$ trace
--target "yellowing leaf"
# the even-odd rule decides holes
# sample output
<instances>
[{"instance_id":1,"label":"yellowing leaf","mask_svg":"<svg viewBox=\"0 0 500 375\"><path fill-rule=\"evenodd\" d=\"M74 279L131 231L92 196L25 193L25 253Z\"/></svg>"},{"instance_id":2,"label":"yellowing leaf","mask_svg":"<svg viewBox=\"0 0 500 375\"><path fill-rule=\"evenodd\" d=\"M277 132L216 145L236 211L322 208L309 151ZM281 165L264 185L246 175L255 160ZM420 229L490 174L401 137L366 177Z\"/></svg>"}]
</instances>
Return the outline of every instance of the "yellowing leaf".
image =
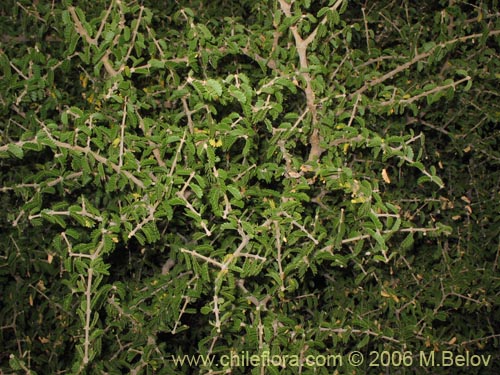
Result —
<instances>
[{"instance_id":1,"label":"yellowing leaf","mask_svg":"<svg viewBox=\"0 0 500 375\"><path fill-rule=\"evenodd\" d=\"M364 203L368 200L367 199L365 196L361 196L357 197L351 200L351 203L355 204L360 203Z\"/></svg>"},{"instance_id":2,"label":"yellowing leaf","mask_svg":"<svg viewBox=\"0 0 500 375\"><path fill-rule=\"evenodd\" d=\"M209 143L212 147L218 148L216 147L221 147L222 145L222 141L221 139L217 140L213 139L211 139L210 138Z\"/></svg>"},{"instance_id":3,"label":"yellowing leaf","mask_svg":"<svg viewBox=\"0 0 500 375\"><path fill-rule=\"evenodd\" d=\"M273 199L269 199L269 203L271 208L273 209L277 207L276 206L275 203Z\"/></svg>"},{"instance_id":4,"label":"yellowing leaf","mask_svg":"<svg viewBox=\"0 0 500 375\"><path fill-rule=\"evenodd\" d=\"M305 164L302 164L300 168L302 172L309 172L313 171L313 167L309 165Z\"/></svg>"},{"instance_id":5,"label":"yellowing leaf","mask_svg":"<svg viewBox=\"0 0 500 375\"><path fill-rule=\"evenodd\" d=\"M390 298L394 300L397 304L399 302L399 298L394 294L391 294L384 290L381 290L381 296L386 298Z\"/></svg>"},{"instance_id":6,"label":"yellowing leaf","mask_svg":"<svg viewBox=\"0 0 500 375\"><path fill-rule=\"evenodd\" d=\"M112 143L112 145L114 148L118 147L118 146L120 143L120 138L115 138Z\"/></svg>"},{"instance_id":7,"label":"yellowing leaf","mask_svg":"<svg viewBox=\"0 0 500 375\"><path fill-rule=\"evenodd\" d=\"M302 176L300 173L293 171L289 171L288 174L291 178L298 178Z\"/></svg>"},{"instance_id":8,"label":"yellowing leaf","mask_svg":"<svg viewBox=\"0 0 500 375\"><path fill-rule=\"evenodd\" d=\"M347 154L347 152L349 148L349 144L347 142L345 145L344 143L343 150L344 154Z\"/></svg>"},{"instance_id":9,"label":"yellowing leaf","mask_svg":"<svg viewBox=\"0 0 500 375\"><path fill-rule=\"evenodd\" d=\"M50 342L50 340L48 338L42 337L37 338L39 339L39 340L42 344L46 344Z\"/></svg>"},{"instance_id":10,"label":"yellowing leaf","mask_svg":"<svg viewBox=\"0 0 500 375\"><path fill-rule=\"evenodd\" d=\"M388 184L392 183L391 182L391 181L388 174L387 170L384 168L382 171L382 177L384 181Z\"/></svg>"},{"instance_id":11,"label":"yellowing leaf","mask_svg":"<svg viewBox=\"0 0 500 375\"><path fill-rule=\"evenodd\" d=\"M88 77L83 73L80 74L80 78L81 86L84 88L86 88L88 83Z\"/></svg>"},{"instance_id":12,"label":"yellowing leaf","mask_svg":"<svg viewBox=\"0 0 500 375\"><path fill-rule=\"evenodd\" d=\"M45 291L46 289L45 285L44 284L43 280L39 280L37 284L37 288L42 291Z\"/></svg>"}]
</instances>

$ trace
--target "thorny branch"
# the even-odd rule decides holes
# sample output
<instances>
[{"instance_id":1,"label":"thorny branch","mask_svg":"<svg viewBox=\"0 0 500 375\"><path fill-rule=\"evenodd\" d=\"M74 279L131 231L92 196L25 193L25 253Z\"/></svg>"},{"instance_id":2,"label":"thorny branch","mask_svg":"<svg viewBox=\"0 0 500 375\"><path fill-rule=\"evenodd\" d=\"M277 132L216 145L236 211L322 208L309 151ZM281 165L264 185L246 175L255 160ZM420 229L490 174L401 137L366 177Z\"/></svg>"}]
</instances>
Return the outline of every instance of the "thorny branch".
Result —
<instances>
[{"instance_id":1,"label":"thorny branch","mask_svg":"<svg viewBox=\"0 0 500 375\"><path fill-rule=\"evenodd\" d=\"M89 44L98 47L98 39L100 38L101 34L113 7L114 7L114 1L112 1L107 11L105 16L102 21L98 31L95 37L93 38L90 36L80 20L76 12L75 7L71 6L67 8L74 22L77 33ZM101 59L107 72L110 76L114 76L118 73L113 67L109 59L110 51L106 52Z\"/></svg>"},{"instance_id":2,"label":"thorny branch","mask_svg":"<svg viewBox=\"0 0 500 375\"><path fill-rule=\"evenodd\" d=\"M97 161L112 168L116 172L124 175L127 179L131 181L138 187L142 189L145 189L145 184L131 173L127 170L123 170L120 166L112 162L103 156L93 151L88 147L84 147L77 145L72 145L68 143L60 141L54 138L44 123L37 119L38 123L41 125L48 137L54 144L56 146L63 149L72 150L72 151L82 153L86 155L90 155Z\"/></svg>"},{"instance_id":3,"label":"thorny branch","mask_svg":"<svg viewBox=\"0 0 500 375\"><path fill-rule=\"evenodd\" d=\"M424 52L417 54L409 61L399 66L385 74L364 84L363 86L354 92L349 95L350 99L362 94L369 89L392 78L398 74L406 70L413 65L425 59L435 53L438 49L446 47L453 44L479 38L483 36L482 32L476 34L468 35L437 44L426 52ZM489 32L489 36L500 35L500 30L494 30Z\"/></svg>"},{"instance_id":4,"label":"thorny branch","mask_svg":"<svg viewBox=\"0 0 500 375\"><path fill-rule=\"evenodd\" d=\"M467 76L467 77L451 83L442 86L438 86L434 88L407 99L396 100L392 99L391 100L380 103L381 106L385 106L397 104L410 104L420 99L444 90L451 88L455 89L458 85L464 82L471 80L471 76Z\"/></svg>"},{"instance_id":5,"label":"thorny branch","mask_svg":"<svg viewBox=\"0 0 500 375\"><path fill-rule=\"evenodd\" d=\"M309 139L310 149L308 161L315 161L319 159L324 150L320 147L321 137L319 131L317 113L316 95L312 85L312 79L313 79L308 71L309 65L307 55L307 48L309 45L315 38L320 26L328 21L326 15L320 23L306 39L303 39L299 33L297 25L290 26L290 29L294 37L297 51L299 58L301 70L300 74L304 79L306 86L304 90L308 109L311 115L312 127L312 132ZM291 17L291 4L289 4L284 0L279 0L282 11L286 17ZM332 10L336 10L341 4L343 0L338 0L331 8Z\"/></svg>"}]
</instances>

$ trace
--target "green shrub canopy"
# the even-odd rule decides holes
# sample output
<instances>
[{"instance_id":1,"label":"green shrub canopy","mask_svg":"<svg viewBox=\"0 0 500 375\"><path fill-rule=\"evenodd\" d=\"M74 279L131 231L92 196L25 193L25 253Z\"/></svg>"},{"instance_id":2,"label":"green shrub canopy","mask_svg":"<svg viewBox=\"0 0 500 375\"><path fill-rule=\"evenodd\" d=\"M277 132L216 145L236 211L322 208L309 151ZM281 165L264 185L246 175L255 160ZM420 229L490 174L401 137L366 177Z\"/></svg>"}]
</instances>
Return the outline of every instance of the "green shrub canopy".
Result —
<instances>
[{"instance_id":1,"label":"green shrub canopy","mask_svg":"<svg viewBox=\"0 0 500 375\"><path fill-rule=\"evenodd\" d=\"M374 373L497 374L499 369L500 228L499 67L500 24L497 1L483 1L476 5L460 0L410 2L326 0L228 1L10 1L0 4L2 36L0 40L0 198L2 203L0 254L0 374L347 374Z\"/></svg>"}]
</instances>

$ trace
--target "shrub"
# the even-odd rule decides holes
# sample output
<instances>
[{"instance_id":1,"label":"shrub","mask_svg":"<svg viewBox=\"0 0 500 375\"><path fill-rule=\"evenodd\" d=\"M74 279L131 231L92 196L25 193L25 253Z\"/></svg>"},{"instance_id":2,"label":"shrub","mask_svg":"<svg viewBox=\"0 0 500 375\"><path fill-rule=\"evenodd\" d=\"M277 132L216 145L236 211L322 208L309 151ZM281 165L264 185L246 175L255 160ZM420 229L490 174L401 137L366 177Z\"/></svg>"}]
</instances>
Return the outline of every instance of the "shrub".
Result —
<instances>
[{"instance_id":1,"label":"shrub","mask_svg":"<svg viewBox=\"0 0 500 375\"><path fill-rule=\"evenodd\" d=\"M1 73L2 131L1 135L2 263L0 270L1 371L31 374L307 373L378 373L388 366L388 373L422 373L432 367L429 357L443 353L482 355L491 362L465 368L455 367L455 373L494 373L498 354L498 216L498 57L499 25L493 2L476 8L461 2L404 4L378 2L366 7L359 2L325 1L157 2L35 2L4 2L2 9ZM365 357L358 369L352 355L356 350ZM448 365L430 369L435 373L448 373ZM248 362L253 354L261 361Z\"/></svg>"}]
</instances>

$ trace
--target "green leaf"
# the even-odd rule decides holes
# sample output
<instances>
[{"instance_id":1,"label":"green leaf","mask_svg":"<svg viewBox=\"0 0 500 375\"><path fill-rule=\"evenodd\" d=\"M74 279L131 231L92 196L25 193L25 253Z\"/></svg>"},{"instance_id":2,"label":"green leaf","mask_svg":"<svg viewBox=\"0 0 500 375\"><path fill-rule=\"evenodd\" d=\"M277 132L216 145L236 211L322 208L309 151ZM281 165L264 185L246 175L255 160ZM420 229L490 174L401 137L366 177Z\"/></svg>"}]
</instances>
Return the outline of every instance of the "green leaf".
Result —
<instances>
[{"instance_id":1,"label":"green leaf","mask_svg":"<svg viewBox=\"0 0 500 375\"><path fill-rule=\"evenodd\" d=\"M190 186L191 190L195 193L198 198L201 198L203 195L203 191L199 185L192 183Z\"/></svg>"},{"instance_id":2,"label":"green leaf","mask_svg":"<svg viewBox=\"0 0 500 375\"><path fill-rule=\"evenodd\" d=\"M427 182L431 181L431 178L427 176L422 176L418 178L417 183L419 184L423 184Z\"/></svg>"},{"instance_id":3,"label":"green leaf","mask_svg":"<svg viewBox=\"0 0 500 375\"><path fill-rule=\"evenodd\" d=\"M366 346L370 341L370 336L367 334L365 334L363 338L363 339L360 340L356 346L357 349L360 349Z\"/></svg>"},{"instance_id":4,"label":"green leaf","mask_svg":"<svg viewBox=\"0 0 500 375\"><path fill-rule=\"evenodd\" d=\"M434 175L429 179L436 184L441 188L445 187L444 186L444 183L441 178L435 175Z\"/></svg>"},{"instance_id":5,"label":"green leaf","mask_svg":"<svg viewBox=\"0 0 500 375\"><path fill-rule=\"evenodd\" d=\"M16 144L11 143L9 144L8 145L8 150L11 154L20 159L22 159L24 155L23 149L19 146Z\"/></svg>"},{"instance_id":6,"label":"green leaf","mask_svg":"<svg viewBox=\"0 0 500 375\"><path fill-rule=\"evenodd\" d=\"M320 18L331 10L330 9L329 7L324 7L320 9L317 14L317 17Z\"/></svg>"},{"instance_id":7,"label":"green leaf","mask_svg":"<svg viewBox=\"0 0 500 375\"><path fill-rule=\"evenodd\" d=\"M153 243L158 240L160 239L160 234L157 227L155 223L151 222L149 222L142 227L142 231L145 235L148 243Z\"/></svg>"},{"instance_id":8,"label":"green leaf","mask_svg":"<svg viewBox=\"0 0 500 375\"><path fill-rule=\"evenodd\" d=\"M237 199L242 199L241 193L240 192L238 188L232 185L229 185L226 187L229 192Z\"/></svg>"},{"instance_id":9,"label":"green leaf","mask_svg":"<svg viewBox=\"0 0 500 375\"><path fill-rule=\"evenodd\" d=\"M466 84L466 85L463 90L466 92L467 92L471 89L473 84L472 79L469 79Z\"/></svg>"},{"instance_id":10,"label":"green leaf","mask_svg":"<svg viewBox=\"0 0 500 375\"><path fill-rule=\"evenodd\" d=\"M413 233L410 232L402 242L401 241L400 248L403 250L409 249L413 244L414 242Z\"/></svg>"},{"instance_id":11,"label":"green leaf","mask_svg":"<svg viewBox=\"0 0 500 375\"><path fill-rule=\"evenodd\" d=\"M241 104L245 104L247 100L247 99L244 93L236 88L235 86L231 85L228 90L230 94L231 95L237 99Z\"/></svg>"},{"instance_id":12,"label":"green leaf","mask_svg":"<svg viewBox=\"0 0 500 375\"><path fill-rule=\"evenodd\" d=\"M356 276L355 281L355 285L360 285L362 281L363 281L366 276L367 275L363 272L361 272Z\"/></svg>"},{"instance_id":13,"label":"green leaf","mask_svg":"<svg viewBox=\"0 0 500 375\"><path fill-rule=\"evenodd\" d=\"M217 81L213 79L209 79L206 83L206 88L209 94L210 98L214 98L222 96L222 88L221 84Z\"/></svg>"},{"instance_id":14,"label":"green leaf","mask_svg":"<svg viewBox=\"0 0 500 375\"><path fill-rule=\"evenodd\" d=\"M163 69L165 65L166 64L162 61L155 59L150 59L149 62L150 66L153 68Z\"/></svg>"},{"instance_id":15,"label":"green leaf","mask_svg":"<svg viewBox=\"0 0 500 375\"><path fill-rule=\"evenodd\" d=\"M297 91L297 89L293 82L288 79L280 77L276 80L276 84L278 84L288 88L292 93L296 93Z\"/></svg>"},{"instance_id":16,"label":"green leaf","mask_svg":"<svg viewBox=\"0 0 500 375\"><path fill-rule=\"evenodd\" d=\"M22 370L22 367L24 367L24 362L20 361L15 355L11 354L9 358L9 364L12 369L16 371Z\"/></svg>"},{"instance_id":17,"label":"green leaf","mask_svg":"<svg viewBox=\"0 0 500 375\"><path fill-rule=\"evenodd\" d=\"M436 43L434 42L426 42L423 46L423 52L427 52L434 48L436 45Z\"/></svg>"},{"instance_id":18,"label":"green leaf","mask_svg":"<svg viewBox=\"0 0 500 375\"><path fill-rule=\"evenodd\" d=\"M416 162L411 163L411 166L418 168L420 171L424 171L425 169L424 165L420 162L416 161Z\"/></svg>"}]
</instances>

